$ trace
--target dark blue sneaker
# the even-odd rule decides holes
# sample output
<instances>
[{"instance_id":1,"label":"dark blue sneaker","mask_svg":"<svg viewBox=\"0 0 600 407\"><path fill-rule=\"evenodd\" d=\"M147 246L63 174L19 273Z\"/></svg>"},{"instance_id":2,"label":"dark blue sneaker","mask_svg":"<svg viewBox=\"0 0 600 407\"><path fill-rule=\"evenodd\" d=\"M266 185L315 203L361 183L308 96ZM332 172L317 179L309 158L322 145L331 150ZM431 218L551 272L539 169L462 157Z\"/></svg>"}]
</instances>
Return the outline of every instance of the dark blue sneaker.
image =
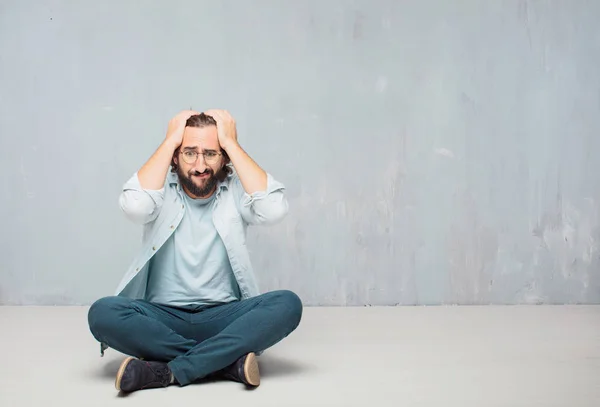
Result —
<instances>
[{"instance_id":1,"label":"dark blue sneaker","mask_svg":"<svg viewBox=\"0 0 600 407\"><path fill-rule=\"evenodd\" d=\"M132 357L128 357L123 362L120 367L116 377L115 386L117 390L125 392L132 392L138 390L163 387L166 387L173 382L171 370L166 363L145 361L140 360Z\"/></svg>"},{"instance_id":2,"label":"dark blue sneaker","mask_svg":"<svg viewBox=\"0 0 600 407\"><path fill-rule=\"evenodd\" d=\"M238 382L239 382L251 387L256 387L260 385L260 374L257 359L255 353L252 352L239 358L236 362L219 372L222 377Z\"/></svg>"}]
</instances>

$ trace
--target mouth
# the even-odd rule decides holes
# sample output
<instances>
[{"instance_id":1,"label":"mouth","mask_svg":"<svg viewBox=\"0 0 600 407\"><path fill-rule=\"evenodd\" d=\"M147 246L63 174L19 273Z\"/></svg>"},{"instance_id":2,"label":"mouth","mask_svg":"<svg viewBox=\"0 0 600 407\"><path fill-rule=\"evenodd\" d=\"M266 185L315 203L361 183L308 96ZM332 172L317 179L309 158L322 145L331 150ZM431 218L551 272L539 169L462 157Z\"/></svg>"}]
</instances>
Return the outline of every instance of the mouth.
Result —
<instances>
[{"instance_id":1,"label":"mouth","mask_svg":"<svg viewBox=\"0 0 600 407\"><path fill-rule=\"evenodd\" d=\"M209 177L210 175L210 173L208 172L203 172L205 173L200 173L192 174L192 178L193 177L200 179L205 179Z\"/></svg>"}]
</instances>

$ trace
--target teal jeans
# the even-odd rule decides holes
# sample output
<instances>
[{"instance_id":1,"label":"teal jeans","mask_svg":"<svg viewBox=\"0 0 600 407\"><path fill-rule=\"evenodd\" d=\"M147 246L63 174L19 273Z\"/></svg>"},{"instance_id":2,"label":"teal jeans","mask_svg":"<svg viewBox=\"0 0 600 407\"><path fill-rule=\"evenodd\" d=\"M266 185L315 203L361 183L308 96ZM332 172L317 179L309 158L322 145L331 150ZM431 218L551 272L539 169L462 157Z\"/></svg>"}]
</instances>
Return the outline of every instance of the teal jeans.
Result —
<instances>
[{"instance_id":1,"label":"teal jeans","mask_svg":"<svg viewBox=\"0 0 600 407\"><path fill-rule=\"evenodd\" d=\"M197 310L171 307L118 296L101 298L90 307L88 318L90 331L97 340L122 353L147 360L167 362L178 383L184 386L229 366L242 356L250 352L261 352L279 342L296 329L300 322L302 313L302 302L292 291L282 290L271 292L248 299Z\"/></svg>"}]
</instances>

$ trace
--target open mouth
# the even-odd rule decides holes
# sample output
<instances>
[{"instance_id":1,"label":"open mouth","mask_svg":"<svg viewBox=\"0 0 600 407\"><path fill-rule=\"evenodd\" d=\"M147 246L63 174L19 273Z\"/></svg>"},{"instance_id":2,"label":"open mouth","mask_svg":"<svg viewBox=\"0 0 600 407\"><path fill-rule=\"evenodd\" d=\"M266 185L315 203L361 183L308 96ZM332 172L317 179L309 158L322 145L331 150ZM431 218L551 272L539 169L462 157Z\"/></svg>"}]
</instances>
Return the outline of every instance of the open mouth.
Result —
<instances>
[{"instance_id":1,"label":"open mouth","mask_svg":"<svg viewBox=\"0 0 600 407\"><path fill-rule=\"evenodd\" d=\"M210 173L208 172L205 172L201 173L197 173L192 175L192 176L200 179L204 179L209 177L210 175Z\"/></svg>"}]
</instances>

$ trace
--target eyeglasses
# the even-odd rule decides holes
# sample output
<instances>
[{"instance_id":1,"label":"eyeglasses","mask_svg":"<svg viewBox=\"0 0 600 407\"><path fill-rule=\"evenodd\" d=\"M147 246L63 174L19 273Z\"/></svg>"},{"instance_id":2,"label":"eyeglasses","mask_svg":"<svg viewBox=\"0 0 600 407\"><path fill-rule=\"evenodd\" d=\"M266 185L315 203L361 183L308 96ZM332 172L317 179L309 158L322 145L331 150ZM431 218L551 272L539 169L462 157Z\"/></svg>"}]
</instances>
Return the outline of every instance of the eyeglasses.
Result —
<instances>
[{"instance_id":1,"label":"eyeglasses","mask_svg":"<svg viewBox=\"0 0 600 407\"><path fill-rule=\"evenodd\" d=\"M217 162L220 155L223 155L219 152L211 151L206 152L188 151L184 151L179 153L183 155L183 160L188 164L194 164L198 158L199 155L202 155L206 164L213 164Z\"/></svg>"}]
</instances>

